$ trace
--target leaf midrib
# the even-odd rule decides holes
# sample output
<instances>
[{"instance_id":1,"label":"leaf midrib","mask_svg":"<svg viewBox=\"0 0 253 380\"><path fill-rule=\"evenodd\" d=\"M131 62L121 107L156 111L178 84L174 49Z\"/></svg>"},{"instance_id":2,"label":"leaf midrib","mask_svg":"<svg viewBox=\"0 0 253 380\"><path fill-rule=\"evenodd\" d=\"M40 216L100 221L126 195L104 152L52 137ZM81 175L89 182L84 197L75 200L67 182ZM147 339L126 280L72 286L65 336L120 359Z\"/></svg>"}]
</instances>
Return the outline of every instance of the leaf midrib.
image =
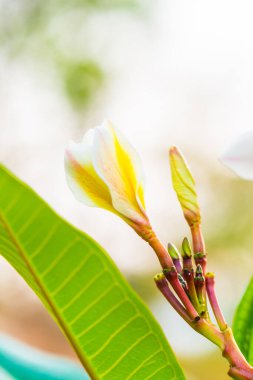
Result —
<instances>
[{"instance_id":1,"label":"leaf midrib","mask_svg":"<svg viewBox=\"0 0 253 380\"><path fill-rule=\"evenodd\" d=\"M66 336L70 342L86 371L93 380L99 380L97 376L94 372L88 361L86 361L84 356L83 356L78 344L73 336L66 326L61 316L58 312L57 309L49 296L47 291L44 287L39 278L36 274L32 265L26 256L25 251L22 246L22 245L15 236L11 228L2 213L0 213L0 219L2 222L4 227L10 238L10 239L16 248L18 253L19 253L27 266L35 281L41 290L43 295L51 308L60 325Z\"/></svg>"}]
</instances>

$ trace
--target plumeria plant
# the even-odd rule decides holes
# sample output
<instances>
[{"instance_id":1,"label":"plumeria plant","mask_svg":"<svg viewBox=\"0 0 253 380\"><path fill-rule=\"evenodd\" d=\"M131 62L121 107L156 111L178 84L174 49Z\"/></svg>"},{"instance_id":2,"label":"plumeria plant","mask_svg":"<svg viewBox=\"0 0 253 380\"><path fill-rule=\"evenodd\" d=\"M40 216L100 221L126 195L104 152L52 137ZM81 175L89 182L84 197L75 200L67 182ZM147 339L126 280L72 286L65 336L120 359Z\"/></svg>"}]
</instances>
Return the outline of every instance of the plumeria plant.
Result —
<instances>
[{"instance_id":1,"label":"plumeria plant","mask_svg":"<svg viewBox=\"0 0 253 380\"><path fill-rule=\"evenodd\" d=\"M247 362L236 343L232 330L227 324L220 307L215 289L215 273L207 271L207 253L201 227L201 215L194 181L189 168L180 150L176 147L170 148L169 156L173 186L181 206L185 218L190 228L193 248L188 239L184 238L182 244L181 254L173 244L169 243L167 249L159 239L152 227L145 208L143 178L143 171L139 155L119 131L109 121L105 121L102 125L88 132L80 144L71 143L66 152L65 163L68 184L78 200L82 201L88 205L100 207L113 212L124 220L151 246L160 262L162 271L154 277L156 285L168 302L190 327L208 339L220 348L224 357L228 360L230 366L228 374L235 379L253 380L253 367ZM208 299L217 323L212 321L209 314L207 301Z\"/></svg>"},{"instance_id":2,"label":"plumeria plant","mask_svg":"<svg viewBox=\"0 0 253 380\"><path fill-rule=\"evenodd\" d=\"M11 264L38 296L51 316L56 322L76 352L85 371L78 367L55 365L53 375L46 365L47 371L43 373L43 364L40 359L40 373L43 379L67 379L72 370L73 379L115 380L186 380L183 372L160 327L148 309L130 287L105 251L87 235L72 226L61 218L36 194L1 165L0 174L0 253ZM215 275L208 270L206 249L201 227L201 214L194 179L182 154L177 147L170 147L169 156L173 186L190 229L192 243L185 237L182 242L181 253L172 242L166 247L159 239L152 226L146 210L144 195L144 176L141 160L137 152L117 128L106 120L102 125L88 131L80 143L70 143L65 154L65 167L67 182L76 199L88 205L102 208L119 216L152 248L161 265L161 271L154 278L156 286L168 302L190 327L218 346L229 363L229 377L239 380L253 380L253 323L253 280L250 284L237 310L233 330L228 325L221 310L215 288ZM245 178L253 178L252 152L249 143L252 133L227 149L221 159ZM24 371L22 364L14 365L15 359L2 350L0 340L0 374L5 379L21 379L20 368ZM35 363L31 371L25 366L26 380L38 380L38 370L33 376ZM211 308L215 321L210 317Z\"/></svg>"}]
</instances>

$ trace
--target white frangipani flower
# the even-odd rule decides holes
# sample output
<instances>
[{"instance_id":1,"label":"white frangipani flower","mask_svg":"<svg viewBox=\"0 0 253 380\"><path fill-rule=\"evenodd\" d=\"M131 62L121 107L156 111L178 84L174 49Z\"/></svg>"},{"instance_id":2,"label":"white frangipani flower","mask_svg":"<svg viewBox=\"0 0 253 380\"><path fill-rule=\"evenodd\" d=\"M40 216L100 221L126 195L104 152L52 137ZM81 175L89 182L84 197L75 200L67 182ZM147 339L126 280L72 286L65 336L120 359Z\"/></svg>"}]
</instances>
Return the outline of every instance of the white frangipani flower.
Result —
<instances>
[{"instance_id":1,"label":"white frangipani flower","mask_svg":"<svg viewBox=\"0 0 253 380\"><path fill-rule=\"evenodd\" d=\"M85 135L81 143L70 143L65 155L65 168L68 185L78 200L90 206L95 206L100 207L115 213L133 226L150 225L145 210L143 179L143 171L140 157L136 151L125 138L109 121L105 121L102 125L88 131Z\"/></svg>"},{"instance_id":2,"label":"white frangipani flower","mask_svg":"<svg viewBox=\"0 0 253 380\"><path fill-rule=\"evenodd\" d=\"M241 135L225 149L220 158L221 162L226 166L233 171L239 176L247 180L253 180L253 130L249 130L251 131L246 132Z\"/></svg>"},{"instance_id":3,"label":"white frangipani flower","mask_svg":"<svg viewBox=\"0 0 253 380\"><path fill-rule=\"evenodd\" d=\"M114 213L119 216L125 221L145 240L149 243L156 253L163 268L170 268L173 264L172 260L163 244L160 242L152 228L145 210L143 170L140 158L137 152L126 139L109 121L105 121L102 125L88 131L85 135L81 143L75 143L71 142L65 154L65 171L68 184L73 193L78 200L90 206L95 206L103 208Z\"/></svg>"}]
</instances>

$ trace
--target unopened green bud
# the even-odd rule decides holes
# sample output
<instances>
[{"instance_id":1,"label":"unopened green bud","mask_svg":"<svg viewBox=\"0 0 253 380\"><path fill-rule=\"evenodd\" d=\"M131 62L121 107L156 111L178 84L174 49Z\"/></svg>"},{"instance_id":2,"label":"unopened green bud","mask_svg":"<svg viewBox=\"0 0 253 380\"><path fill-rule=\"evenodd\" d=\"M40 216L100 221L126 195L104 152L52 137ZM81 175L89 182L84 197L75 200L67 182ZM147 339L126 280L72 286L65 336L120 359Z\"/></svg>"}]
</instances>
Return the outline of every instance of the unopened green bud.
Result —
<instances>
[{"instance_id":1,"label":"unopened green bud","mask_svg":"<svg viewBox=\"0 0 253 380\"><path fill-rule=\"evenodd\" d=\"M171 171L173 187L177 195L178 199L180 203L185 217L189 225L199 224L201 220L200 211L195 186L195 182L192 176L189 168L183 156L177 147L171 147L169 153Z\"/></svg>"},{"instance_id":2,"label":"unopened green bud","mask_svg":"<svg viewBox=\"0 0 253 380\"><path fill-rule=\"evenodd\" d=\"M183 240L182 245L182 257L185 258L191 258L192 254L192 250L190 244L190 243L187 237L186 236Z\"/></svg>"},{"instance_id":3,"label":"unopened green bud","mask_svg":"<svg viewBox=\"0 0 253 380\"><path fill-rule=\"evenodd\" d=\"M170 243L168 243L168 248L167 246L168 252L169 254L172 259L179 259L180 255L177 249L174 244Z\"/></svg>"}]
</instances>

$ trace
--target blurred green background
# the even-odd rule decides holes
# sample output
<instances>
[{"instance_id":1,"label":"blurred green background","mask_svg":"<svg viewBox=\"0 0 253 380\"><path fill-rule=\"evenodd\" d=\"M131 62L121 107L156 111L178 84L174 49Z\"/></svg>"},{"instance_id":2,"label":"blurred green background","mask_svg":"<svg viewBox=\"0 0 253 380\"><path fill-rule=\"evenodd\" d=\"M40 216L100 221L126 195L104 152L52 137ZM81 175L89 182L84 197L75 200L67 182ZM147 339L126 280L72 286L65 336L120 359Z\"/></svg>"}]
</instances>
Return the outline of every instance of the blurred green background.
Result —
<instances>
[{"instance_id":1,"label":"blurred green background","mask_svg":"<svg viewBox=\"0 0 253 380\"><path fill-rule=\"evenodd\" d=\"M148 210L155 229L164 242L172 241L179 246L184 236L189 234L171 185L168 161L168 146L178 144L187 157L196 179L203 216L203 226L209 257L209 269L216 272L219 298L226 317L231 322L235 308L252 274L253 209L252 204L253 184L237 178L219 163L218 156L231 138L253 127L253 77L252 4L249 0L242 3L224 1L190 3L186 1L96 0L53 1L31 0L0 0L0 160L26 181L63 216L92 236L106 248L132 285L152 310L162 326L189 380L226 379L227 365L216 348L194 333L181 321L156 290L152 278L159 269L158 263L149 248L121 220L101 210L87 208L74 200L66 185L63 168L64 149L70 139L79 140L88 128L95 126L108 116L128 137L142 155L146 173L146 195ZM74 355L61 333L46 313L36 298L13 270L1 258L0 265L0 327L2 331L40 348L69 356Z\"/></svg>"}]
</instances>

